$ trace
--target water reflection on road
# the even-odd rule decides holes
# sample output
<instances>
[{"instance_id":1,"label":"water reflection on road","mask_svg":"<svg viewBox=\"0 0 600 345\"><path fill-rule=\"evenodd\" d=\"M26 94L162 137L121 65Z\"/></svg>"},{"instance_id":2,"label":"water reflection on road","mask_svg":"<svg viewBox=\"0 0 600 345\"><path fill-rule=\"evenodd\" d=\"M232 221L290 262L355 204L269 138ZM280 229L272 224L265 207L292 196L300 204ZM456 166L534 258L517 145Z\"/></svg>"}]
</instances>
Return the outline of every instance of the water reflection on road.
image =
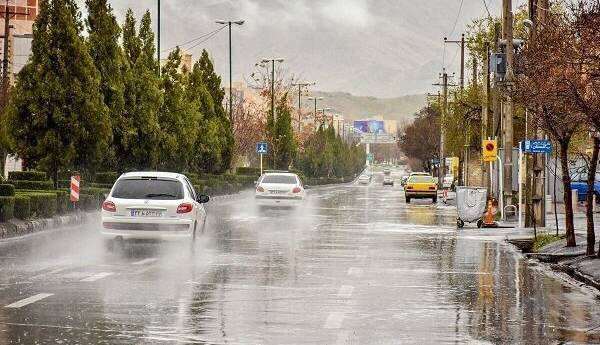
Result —
<instances>
[{"instance_id":1,"label":"water reflection on road","mask_svg":"<svg viewBox=\"0 0 600 345\"><path fill-rule=\"evenodd\" d=\"M181 247L163 247L115 256L88 257L83 253L98 252L93 231L55 234L52 239L36 239L2 247L6 256L15 256L0 273L0 305L6 305L28 294L47 292L54 295L20 309L0 308L0 343L55 343L58 338L64 343L171 343L313 344L404 343L409 344L452 343L537 344L562 342L599 343L600 304L595 293L571 283L526 260L491 232L501 230L455 229L455 209L420 199L407 206L400 188L381 187L375 179L369 187L350 185L311 190L307 206L292 210L256 210L249 195L212 202L210 209L210 231L192 253ZM100 271L114 274L96 282L81 285L80 278ZM57 253L65 270L47 273L42 280L34 277L47 266L56 266ZM76 236L74 240L86 245L64 245L65 236ZM30 281L25 290L17 281Z\"/></svg>"}]
</instances>

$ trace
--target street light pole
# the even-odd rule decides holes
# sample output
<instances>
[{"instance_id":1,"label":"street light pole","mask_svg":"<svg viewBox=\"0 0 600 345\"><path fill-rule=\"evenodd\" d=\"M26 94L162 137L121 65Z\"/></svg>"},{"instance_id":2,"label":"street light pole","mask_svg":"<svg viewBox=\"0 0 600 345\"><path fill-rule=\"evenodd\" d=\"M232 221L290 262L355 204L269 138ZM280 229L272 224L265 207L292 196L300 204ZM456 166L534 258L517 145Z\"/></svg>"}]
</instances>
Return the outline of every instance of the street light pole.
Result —
<instances>
[{"instance_id":1,"label":"street light pole","mask_svg":"<svg viewBox=\"0 0 600 345\"><path fill-rule=\"evenodd\" d=\"M244 20L231 21L217 20L216 22L217 24L228 25L229 53L229 116L230 122L233 126L233 113L232 102L233 98L232 93L232 41L231 30L232 24L240 25L240 26L244 24Z\"/></svg>"},{"instance_id":2,"label":"street light pole","mask_svg":"<svg viewBox=\"0 0 600 345\"><path fill-rule=\"evenodd\" d=\"M285 60L282 58L263 58L260 62L265 63L271 62L272 67L271 76L271 108L273 119L274 122L276 120L275 107L274 83L275 73L275 62L282 62ZM273 147L273 169L276 169L276 157L275 150ZM277 138L273 138L274 141ZM275 143L273 143L273 146L275 146Z\"/></svg>"},{"instance_id":3,"label":"street light pole","mask_svg":"<svg viewBox=\"0 0 600 345\"><path fill-rule=\"evenodd\" d=\"M314 115L315 125L317 121L317 101L319 100L323 100L323 97L318 97L314 96L316 97L309 97L308 100L314 100Z\"/></svg>"},{"instance_id":4,"label":"street light pole","mask_svg":"<svg viewBox=\"0 0 600 345\"><path fill-rule=\"evenodd\" d=\"M305 82L301 82L297 83L293 83L292 86L298 86L298 134L301 130L301 91L302 87L306 87L311 85L315 85L315 82L311 83Z\"/></svg>"}]
</instances>

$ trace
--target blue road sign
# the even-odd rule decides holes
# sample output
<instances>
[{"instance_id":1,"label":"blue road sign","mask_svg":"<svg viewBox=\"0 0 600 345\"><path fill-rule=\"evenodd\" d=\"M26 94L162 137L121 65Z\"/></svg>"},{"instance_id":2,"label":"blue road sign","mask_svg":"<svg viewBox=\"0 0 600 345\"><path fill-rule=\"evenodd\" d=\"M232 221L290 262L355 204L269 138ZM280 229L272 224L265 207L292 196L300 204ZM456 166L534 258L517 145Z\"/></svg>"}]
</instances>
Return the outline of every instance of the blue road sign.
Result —
<instances>
[{"instance_id":1,"label":"blue road sign","mask_svg":"<svg viewBox=\"0 0 600 345\"><path fill-rule=\"evenodd\" d=\"M256 144L256 150L257 154L267 154L268 152L268 143L264 142L260 142Z\"/></svg>"},{"instance_id":2,"label":"blue road sign","mask_svg":"<svg viewBox=\"0 0 600 345\"><path fill-rule=\"evenodd\" d=\"M550 140L526 140L520 142L521 150L526 153L551 153L552 149L552 144Z\"/></svg>"}]
</instances>

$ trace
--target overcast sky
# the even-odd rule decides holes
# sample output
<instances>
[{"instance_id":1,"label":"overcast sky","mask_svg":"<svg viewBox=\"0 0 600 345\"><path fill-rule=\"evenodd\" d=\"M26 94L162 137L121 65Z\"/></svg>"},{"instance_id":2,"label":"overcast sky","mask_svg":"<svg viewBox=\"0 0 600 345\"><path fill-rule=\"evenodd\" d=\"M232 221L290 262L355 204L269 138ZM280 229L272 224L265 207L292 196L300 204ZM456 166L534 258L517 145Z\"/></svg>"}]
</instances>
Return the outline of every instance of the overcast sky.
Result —
<instances>
[{"instance_id":1,"label":"overcast sky","mask_svg":"<svg viewBox=\"0 0 600 345\"><path fill-rule=\"evenodd\" d=\"M245 25L233 28L233 80L241 80L252 73L255 63L263 57L282 57L286 59L284 64L293 73L301 76L308 81L315 81L317 89L325 91L344 91L359 95L390 97L432 91L443 63L443 36L457 40L472 18L485 16L484 0L162 0L161 51L186 42L219 28L214 19L244 19ZM213 57L218 71L228 81L228 48L227 31L223 30L204 42L185 45L197 57L202 48L206 48ZM127 8L131 7L139 17L148 7L156 18L156 0L110 0L121 23ZM458 51L454 45L448 45L445 58L449 71L458 73ZM499 13L499 0L486 0L493 14ZM526 0L514 0L515 7ZM83 10L84 0L78 0Z\"/></svg>"}]
</instances>

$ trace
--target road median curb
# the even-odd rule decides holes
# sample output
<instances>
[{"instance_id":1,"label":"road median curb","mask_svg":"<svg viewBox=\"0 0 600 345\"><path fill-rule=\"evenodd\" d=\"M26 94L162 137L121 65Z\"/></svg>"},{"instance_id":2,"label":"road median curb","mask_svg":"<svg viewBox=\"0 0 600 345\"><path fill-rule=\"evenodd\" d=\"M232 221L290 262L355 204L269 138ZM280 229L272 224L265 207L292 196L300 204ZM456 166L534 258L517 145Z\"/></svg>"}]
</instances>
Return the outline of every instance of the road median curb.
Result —
<instances>
[{"instance_id":1,"label":"road median curb","mask_svg":"<svg viewBox=\"0 0 600 345\"><path fill-rule=\"evenodd\" d=\"M15 219L0 224L0 240L3 239L15 238L42 231L57 228L63 226L80 224L84 222L87 216L86 212L79 212L73 214L58 216L51 218L28 220L22 221Z\"/></svg>"}]
</instances>

